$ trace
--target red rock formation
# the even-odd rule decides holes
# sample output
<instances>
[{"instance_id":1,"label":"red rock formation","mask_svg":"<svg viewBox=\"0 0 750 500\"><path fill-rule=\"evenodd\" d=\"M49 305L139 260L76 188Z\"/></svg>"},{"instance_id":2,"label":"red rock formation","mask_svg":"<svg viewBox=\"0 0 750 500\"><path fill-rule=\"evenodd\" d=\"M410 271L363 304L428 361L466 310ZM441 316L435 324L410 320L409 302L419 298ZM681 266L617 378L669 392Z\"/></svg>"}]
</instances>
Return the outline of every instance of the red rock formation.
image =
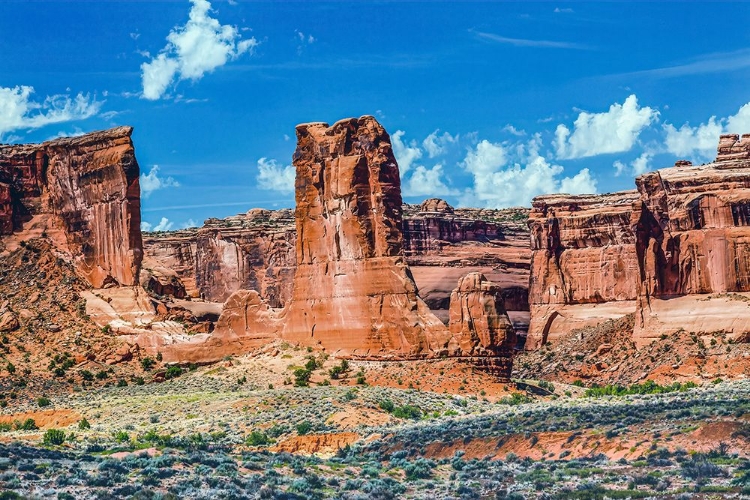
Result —
<instances>
[{"instance_id":1,"label":"red rock formation","mask_svg":"<svg viewBox=\"0 0 750 500\"><path fill-rule=\"evenodd\" d=\"M525 331L528 325L528 290L530 253L528 245L527 209L494 210L490 209L454 209L441 199L426 200L420 207L406 205L406 215L403 220L404 252L421 296L436 315L447 322L450 296L457 280L471 272L480 272L501 287L506 306L512 316L517 331Z\"/></svg>"},{"instance_id":2,"label":"red rock formation","mask_svg":"<svg viewBox=\"0 0 750 500\"><path fill-rule=\"evenodd\" d=\"M0 145L0 232L4 234L23 230L26 223L35 220L48 231L59 235L60 250L69 253L77 269L95 288L113 282L125 285L136 285L142 254L140 227L140 204L139 171L130 137L132 130L129 126L88 134L79 137L57 139L37 145Z\"/></svg>"},{"instance_id":3,"label":"red rock formation","mask_svg":"<svg viewBox=\"0 0 750 500\"><path fill-rule=\"evenodd\" d=\"M297 126L298 145L293 159L297 171L296 182L297 268L295 273L293 295L285 314L282 336L286 339L307 344L315 343L359 357L411 357L426 356L444 350L448 341L446 329L421 300L402 254L402 204L399 173L387 133L374 118L367 116L358 119L342 120L330 127L322 122Z\"/></svg>"},{"instance_id":4,"label":"red rock formation","mask_svg":"<svg viewBox=\"0 0 750 500\"><path fill-rule=\"evenodd\" d=\"M604 195L548 195L535 198L529 220L532 254L530 289L529 296L531 319L526 345L526 349L534 349L573 329L598 323L604 319L621 316L633 311L638 273L634 236L630 226L632 203L639 197L635 191L629 191Z\"/></svg>"},{"instance_id":5,"label":"red rock formation","mask_svg":"<svg viewBox=\"0 0 750 500\"><path fill-rule=\"evenodd\" d=\"M503 378L509 378L512 367L512 358L516 343L515 332L508 316L505 311L500 287L487 280L481 273L471 273L459 280L458 287L451 293L449 329L452 335L451 345L454 355L472 357L474 363Z\"/></svg>"},{"instance_id":6,"label":"red rock formation","mask_svg":"<svg viewBox=\"0 0 750 500\"><path fill-rule=\"evenodd\" d=\"M724 294L728 292L750 292L750 177L750 136L724 135L720 140L716 162L699 166L682 165L645 174L635 179L640 196L633 213L633 229L637 238L636 247L640 269L638 310L636 315L635 338L639 345L679 328L697 332L725 331L737 337L745 337L750 329L750 318L730 313L731 304L720 305L721 297L699 302L689 296L699 294Z\"/></svg>"},{"instance_id":7,"label":"red rock formation","mask_svg":"<svg viewBox=\"0 0 750 500\"><path fill-rule=\"evenodd\" d=\"M420 205L403 205L404 214L402 225L404 254L422 297L433 312L446 323L450 295L458 279L470 272L481 272L502 288L506 307L514 317L514 324L525 331L528 321L528 272L530 255L526 222L528 210L454 209L443 200L431 199ZM144 270L160 267L172 269L183 283L188 295L211 301L223 301L236 290L254 289L273 307L283 307L290 300L296 260L296 230L293 211L288 209L274 211L255 209L246 213L224 219L208 219L203 227L163 233L145 233L144 238Z\"/></svg>"}]
</instances>

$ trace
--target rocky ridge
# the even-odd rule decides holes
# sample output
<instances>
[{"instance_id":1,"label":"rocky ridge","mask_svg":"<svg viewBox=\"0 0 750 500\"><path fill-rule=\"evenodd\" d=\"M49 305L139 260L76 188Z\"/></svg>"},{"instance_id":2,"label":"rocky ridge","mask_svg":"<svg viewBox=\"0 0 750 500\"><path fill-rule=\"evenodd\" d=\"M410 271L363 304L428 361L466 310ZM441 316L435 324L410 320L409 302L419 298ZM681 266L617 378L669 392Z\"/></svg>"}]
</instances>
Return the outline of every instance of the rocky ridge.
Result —
<instances>
[{"instance_id":1,"label":"rocky ridge","mask_svg":"<svg viewBox=\"0 0 750 500\"><path fill-rule=\"evenodd\" d=\"M633 340L640 347L680 330L700 334L726 334L732 339L746 343L750 329L750 316L747 312L750 288L750 257L747 250L750 236L750 136L721 135L716 162L695 166L686 161L679 161L672 167L643 174L636 179L637 191L588 196L553 195L536 197L530 217L532 256L530 289L531 319L527 348L534 349L573 330L635 313Z\"/></svg>"}]
</instances>

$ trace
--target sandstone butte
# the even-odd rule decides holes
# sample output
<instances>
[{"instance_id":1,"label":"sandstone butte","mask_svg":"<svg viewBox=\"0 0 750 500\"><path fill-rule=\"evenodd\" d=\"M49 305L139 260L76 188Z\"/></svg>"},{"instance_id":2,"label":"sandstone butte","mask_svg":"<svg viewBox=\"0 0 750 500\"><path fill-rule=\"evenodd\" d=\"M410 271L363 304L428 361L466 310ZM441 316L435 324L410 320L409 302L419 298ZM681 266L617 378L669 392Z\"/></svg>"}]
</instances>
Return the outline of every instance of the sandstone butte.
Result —
<instances>
[{"instance_id":1,"label":"sandstone butte","mask_svg":"<svg viewBox=\"0 0 750 500\"><path fill-rule=\"evenodd\" d=\"M750 135L721 135L716 161L696 167L683 160L671 167L643 174L636 179L637 190L598 196L545 195L535 199L529 221L532 251L530 291L531 320L526 348L534 349L563 335L575 327L595 325L605 319L635 313L634 342L641 347L666 334L681 330L699 334L724 333L731 339L747 341L750 325L747 303L750 299L750 187Z\"/></svg>"},{"instance_id":2,"label":"sandstone butte","mask_svg":"<svg viewBox=\"0 0 750 500\"><path fill-rule=\"evenodd\" d=\"M140 202L139 169L131 139L132 127L120 127L73 138L63 138L32 145L0 145L0 233L3 237L2 245L6 251L14 249L23 238L44 235L55 241L57 249L73 261L77 271L94 287L137 284L142 255L140 224Z\"/></svg>"},{"instance_id":3,"label":"sandstone butte","mask_svg":"<svg viewBox=\"0 0 750 500\"><path fill-rule=\"evenodd\" d=\"M298 143L293 159L296 170L295 238L284 232L281 239L262 237L262 242L282 251L280 263L290 264L287 243L294 241L295 253L291 294L285 299L282 291L268 302L258 290L239 289L228 297L213 334L161 347L167 356L190 361L214 361L229 353L245 352L263 346L276 339L323 348L340 356L374 360L413 359L442 356L465 358L506 379L510 375L511 359L516 342L515 333L504 308L501 290L479 274L465 280L451 293L451 300L463 305L450 308L448 327L433 314L421 298L404 255L403 214L399 172L388 134L372 116L342 120L332 126L322 123L302 124L296 130ZM268 212L254 211L247 218L271 218ZM282 300L286 301L283 308L271 307Z\"/></svg>"}]
</instances>

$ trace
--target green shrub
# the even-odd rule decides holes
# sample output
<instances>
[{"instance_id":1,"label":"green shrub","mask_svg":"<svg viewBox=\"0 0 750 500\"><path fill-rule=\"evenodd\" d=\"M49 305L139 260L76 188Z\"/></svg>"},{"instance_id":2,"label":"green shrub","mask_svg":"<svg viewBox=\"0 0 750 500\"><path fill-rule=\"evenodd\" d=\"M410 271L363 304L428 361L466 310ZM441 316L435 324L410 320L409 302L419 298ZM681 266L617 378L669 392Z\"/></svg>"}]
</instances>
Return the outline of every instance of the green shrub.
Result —
<instances>
[{"instance_id":1,"label":"green shrub","mask_svg":"<svg viewBox=\"0 0 750 500\"><path fill-rule=\"evenodd\" d=\"M128 433L124 431L120 430L122 431L117 431L113 436L115 440L119 443L123 443L129 441L130 437Z\"/></svg>"},{"instance_id":2,"label":"green shrub","mask_svg":"<svg viewBox=\"0 0 750 500\"><path fill-rule=\"evenodd\" d=\"M144 357L141 361L141 365L144 371L149 371L156 363L156 361L152 358L148 357Z\"/></svg>"},{"instance_id":3,"label":"green shrub","mask_svg":"<svg viewBox=\"0 0 750 500\"><path fill-rule=\"evenodd\" d=\"M501 404L511 405L513 406L521 404L529 403L533 401L533 399L527 395L521 394L522 393L513 392L510 397L504 397L497 401Z\"/></svg>"},{"instance_id":4,"label":"green shrub","mask_svg":"<svg viewBox=\"0 0 750 500\"><path fill-rule=\"evenodd\" d=\"M91 428L91 426L87 419L84 417L79 421L78 426L79 430L86 430Z\"/></svg>"},{"instance_id":5,"label":"green shrub","mask_svg":"<svg viewBox=\"0 0 750 500\"><path fill-rule=\"evenodd\" d=\"M51 445L58 446L63 444L66 436L64 431L57 429L48 429L45 433L43 437L43 444L49 446Z\"/></svg>"},{"instance_id":6,"label":"green shrub","mask_svg":"<svg viewBox=\"0 0 750 500\"><path fill-rule=\"evenodd\" d=\"M640 395L651 394L657 394L675 392L680 392L697 387L695 383L689 382L683 385L679 382L663 386L658 384L650 380L640 384L634 384L628 387L619 385L611 385L601 386L595 385L585 391L584 396L589 397L618 396L640 394Z\"/></svg>"},{"instance_id":7,"label":"green shrub","mask_svg":"<svg viewBox=\"0 0 750 500\"><path fill-rule=\"evenodd\" d=\"M0 432L8 432L12 430L12 424L9 422L0 422Z\"/></svg>"},{"instance_id":8,"label":"green shrub","mask_svg":"<svg viewBox=\"0 0 750 500\"><path fill-rule=\"evenodd\" d=\"M309 381L312 374L310 370L303 368L299 368L294 371L294 375L295 379L294 385L298 387L306 387L309 385Z\"/></svg>"},{"instance_id":9,"label":"green shrub","mask_svg":"<svg viewBox=\"0 0 750 500\"><path fill-rule=\"evenodd\" d=\"M246 439L246 444L249 446L262 446L270 444L272 442L270 438L263 432L256 431L252 431Z\"/></svg>"},{"instance_id":10,"label":"green shrub","mask_svg":"<svg viewBox=\"0 0 750 500\"><path fill-rule=\"evenodd\" d=\"M182 375L183 372L180 366L174 365L167 367L167 369L165 375L165 379L169 379L176 378Z\"/></svg>"},{"instance_id":11,"label":"green shrub","mask_svg":"<svg viewBox=\"0 0 750 500\"><path fill-rule=\"evenodd\" d=\"M39 407L46 407L51 405L51 403L50 399L44 396L37 398L37 403Z\"/></svg>"},{"instance_id":12,"label":"green shrub","mask_svg":"<svg viewBox=\"0 0 750 500\"><path fill-rule=\"evenodd\" d=\"M93 381L94 379L94 374L87 370L81 370L80 373L81 377L86 381Z\"/></svg>"},{"instance_id":13,"label":"green shrub","mask_svg":"<svg viewBox=\"0 0 750 500\"><path fill-rule=\"evenodd\" d=\"M394 411L395 407L394 403L390 400L386 399L379 402L379 407L385 411L389 413L391 413Z\"/></svg>"},{"instance_id":14,"label":"green shrub","mask_svg":"<svg viewBox=\"0 0 750 500\"><path fill-rule=\"evenodd\" d=\"M7 371L8 371L11 375L15 373L16 369L14 364L9 361L6 366Z\"/></svg>"},{"instance_id":15,"label":"green shrub","mask_svg":"<svg viewBox=\"0 0 750 500\"><path fill-rule=\"evenodd\" d=\"M407 405L395 407L391 413L395 417L405 419L413 419L415 420L421 418L422 414L421 409L415 406Z\"/></svg>"},{"instance_id":16,"label":"green shrub","mask_svg":"<svg viewBox=\"0 0 750 500\"><path fill-rule=\"evenodd\" d=\"M119 378L117 383L117 387L124 387L129 386L124 378Z\"/></svg>"},{"instance_id":17,"label":"green shrub","mask_svg":"<svg viewBox=\"0 0 750 500\"><path fill-rule=\"evenodd\" d=\"M17 430L24 430L26 431L31 430L37 430L38 427L34 419L29 418L22 422L20 421L14 421L14 425Z\"/></svg>"},{"instance_id":18,"label":"green shrub","mask_svg":"<svg viewBox=\"0 0 750 500\"><path fill-rule=\"evenodd\" d=\"M305 435L309 433L312 429L312 424L308 421L303 421L296 426L296 428L298 435Z\"/></svg>"}]
</instances>

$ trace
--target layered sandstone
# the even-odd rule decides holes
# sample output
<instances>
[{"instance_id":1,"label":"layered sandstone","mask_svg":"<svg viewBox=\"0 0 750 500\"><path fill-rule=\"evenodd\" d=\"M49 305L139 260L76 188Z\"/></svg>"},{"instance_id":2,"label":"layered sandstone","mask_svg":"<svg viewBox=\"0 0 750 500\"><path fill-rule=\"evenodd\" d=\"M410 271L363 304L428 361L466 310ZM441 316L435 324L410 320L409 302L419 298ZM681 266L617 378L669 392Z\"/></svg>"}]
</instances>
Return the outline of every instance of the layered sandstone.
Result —
<instances>
[{"instance_id":1,"label":"layered sandstone","mask_svg":"<svg viewBox=\"0 0 750 500\"><path fill-rule=\"evenodd\" d=\"M530 251L528 247L527 209L455 209L443 200L431 199L420 205L403 205L402 229L404 254L422 298L430 308L443 322L447 322L450 296L457 280L471 272L481 272L501 287L506 306L517 330L525 331L528 321L528 286ZM293 210L270 210L254 209L245 213L223 219L208 219L203 227L163 233L145 233L144 238L144 269L149 272L163 268L171 269L183 284L188 295L210 301L223 301L239 289L255 290L272 307L284 307L290 300L296 260L296 230Z\"/></svg>"},{"instance_id":2,"label":"layered sandstone","mask_svg":"<svg viewBox=\"0 0 750 500\"><path fill-rule=\"evenodd\" d=\"M635 190L603 195L548 195L535 198L529 220L532 254L529 299L532 316L525 348L534 349L574 329L594 324L609 318L618 317L633 311L637 295L638 265L635 248L635 237L630 226L632 205L640 196Z\"/></svg>"},{"instance_id":3,"label":"layered sandstone","mask_svg":"<svg viewBox=\"0 0 750 500\"><path fill-rule=\"evenodd\" d=\"M417 289L403 256L402 205L398 167L392 151L388 134L374 118L367 116L357 119L342 120L331 126L320 122L297 126L297 148L293 157L296 170L296 267L292 297L285 314L282 334L283 338L308 344L315 343L361 357L411 357L426 356L444 350L448 341L446 329L417 295Z\"/></svg>"},{"instance_id":4,"label":"layered sandstone","mask_svg":"<svg viewBox=\"0 0 750 500\"><path fill-rule=\"evenodd\" d=\"M283 307L290 299L296 259L295 250L296 234L293 211L288 209L275 211L254 209L242 214L222 219L207 219L202 227L164 233L148 233L144 235L145 269L164 267L173 270L183 284L189 296L215 302L223 302L234 292L241 289L255 290L273 307Z\"/></svg>"},{"instance_id":5,"label":"layered sandstone","mask_svg":"<svg viewBox=\"0 0 750 500\"><path fill-rule=\"evenodd\" d=\"M140 226L140 202L139 169L131 139L132 127L120 127L77 137L57 139L40 144L14 145L0 145L0 234L9 235L16 233L16 240L30 234L48 236L56 243L58 250L68 254L73 261L76 269L92 286L99 287L109 284L137 285L142 253Z\"/></svg>"},{"instance_id":6,"label":"layered sandstone","mask_svg":"<svg viewBox=\"0 0 750 500\"><path fill-rule=\"evenodd\" d=\"M732 302L744 301L741 292L750 292L750 179L750 136L723 135L720 140L716 162L707 165L695 166L682 164L642 175L636 181L640 196L633 213L633 228L637 239L636 248L640 270L638 305L634 337L640 345L666 332L682 328L688 331L703 332L724 331L737 338L745 338L750 330L750 318L745 314L732 314Z\"/></svg>"},{"instance_id":7,"label":"layered sandstone","mask_svg":"<svg viewBox=\"0 0 750 500\"><path fill-rule=\"evenodd\" d=\"M449 328L453 337L451 343L459 355L474 358L474 363L491 372L507 378L512 368L512 357L516 344L516 334L505 309L500 287L491 282L481 273L470 273L459 281L450 298L450 315Z\"/></svg>"},{"instance_id":8,"label":"layered sandstone","mask_svg":"<svg viewBox=\"0 0 750 500\"><path fill-rule=\"evenodd\" d=\"M481 272L501 288L506 307L513 317L516 328L525 331L528 324L528 288L530 251L528 245L527 209L520 208L503 210L454 208L442 200L428 199L419 206L407 205L403 222L404 244L404 253L420 291L420 295L434 312L443 320L447 322L450 297L457 280L471 272Z\"/></svg>"}]
</instances>

